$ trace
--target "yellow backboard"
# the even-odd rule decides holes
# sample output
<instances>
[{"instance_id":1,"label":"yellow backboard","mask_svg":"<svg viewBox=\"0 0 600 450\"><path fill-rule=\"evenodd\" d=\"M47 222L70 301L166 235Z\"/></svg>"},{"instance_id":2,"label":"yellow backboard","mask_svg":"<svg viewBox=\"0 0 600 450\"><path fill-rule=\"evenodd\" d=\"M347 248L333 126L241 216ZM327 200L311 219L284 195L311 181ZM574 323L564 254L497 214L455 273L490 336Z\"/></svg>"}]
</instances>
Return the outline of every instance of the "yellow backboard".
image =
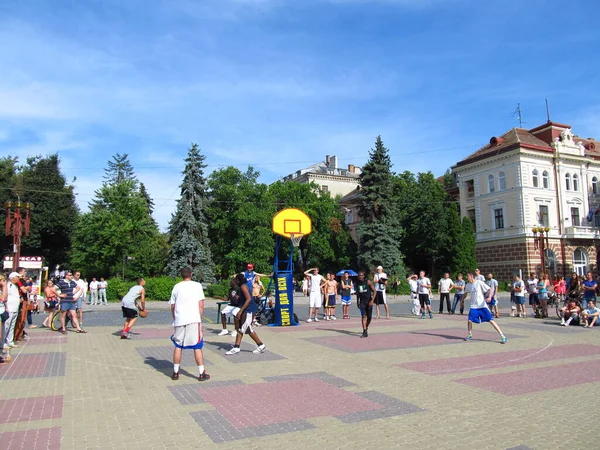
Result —
<instances>
[{"instance_id":1,"label":"yellow backboard","mask_svg":"<svg viewBox=\"0 0 600 450\"><path fill-rule=\"evenodd\" d=\"M280 211L273 217L272 228L275 233L288 238L295 236L301 236L310 234L312 230L312 222L309 216L299 209L293 208L288 208Z\"/></svg>"}]
</instances>

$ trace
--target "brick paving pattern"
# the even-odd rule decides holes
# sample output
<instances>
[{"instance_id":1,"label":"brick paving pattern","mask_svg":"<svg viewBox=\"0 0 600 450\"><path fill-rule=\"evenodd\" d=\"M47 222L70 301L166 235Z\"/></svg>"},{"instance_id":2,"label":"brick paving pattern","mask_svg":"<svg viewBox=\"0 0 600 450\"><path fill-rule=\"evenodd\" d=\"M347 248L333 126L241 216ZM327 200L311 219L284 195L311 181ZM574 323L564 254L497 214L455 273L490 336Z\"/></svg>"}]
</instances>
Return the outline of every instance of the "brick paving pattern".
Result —
<instances>
[{"instance_id":1,"label":"brick paving pattern","mask_svg":"<svg viewBox=\"0 0 600 450\"><path fill-rule=\"evenodd\" d=\"M56 450L61 450L61 428L45 428L41 429L35 429L22 431L8 432L4 432L0 433L0 442L5 449L16 450L35 450L39 449Z\"/></svg>"},{"instance_id":2,"label":"brick paving pattern","mask_svg":"<svg viewBox=\"0 0 600 450\"><path fill-rule=\"evenodd\" d=\"M140 347L136 349L137 353L143 358L144 363L156 369L173 369L173 345L168 345L166 346ZM182 354L181 367L197 367L195 362L193 350L184 350ZM204 356L203 361L205 366L210 366L212 363Z\"/></svg>"},{"instance_id":3,"label":"brick paving pattern","mask_svg":"<svg viewBox=\"0 0 600 450\"><path fill-rule=\"evenodd\" d=\"M11 352L13 360L10 364L6 364L0 367L0 380L5 381L15 379L37 378L44 377L65 376L66 352L52 352L44 354L27 354L15 356L14 348Z\"/></svg>"},{"instance_id":4,"label":"brick paving pattern","mask_svg":"<svg viewBox=\"0 0 600 450\"><path fill-rule=\"evenodd\" d=\"M227 359L233 363L245 363L263 361L274 361L286 359L285 357L271 351L267 343L267 349L264 353L256 354L252 353L257 347L254 342L251 343L243 341L240 347L241 351L234 355L224 355L228 350L232 348L233 342L233 337L226 337L227 341L223 342L216 341L210 342L205 342L205 348L213 350L219 355Z\"/></svg>"},{"instance_id":5,"label":"brick paving pattern","mask_svg":"<svg viewBox=\"0 0 600 450\"><path fill-rule=\"evenodd\" d=\"M0 400L0 424L58 418L62 417L63 403L63 396L48 396L50 397L19 398L4 400Z\"/></svg>"}]
</instances>

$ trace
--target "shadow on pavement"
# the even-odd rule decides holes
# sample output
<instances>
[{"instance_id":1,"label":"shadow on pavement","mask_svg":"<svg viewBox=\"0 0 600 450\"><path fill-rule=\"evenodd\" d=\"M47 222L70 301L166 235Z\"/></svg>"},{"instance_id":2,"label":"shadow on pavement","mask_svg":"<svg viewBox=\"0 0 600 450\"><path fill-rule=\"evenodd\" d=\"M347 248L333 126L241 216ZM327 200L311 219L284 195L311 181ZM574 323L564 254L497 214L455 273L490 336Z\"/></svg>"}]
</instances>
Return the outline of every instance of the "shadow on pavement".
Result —
<instances>
[{"instance_id":1,"label":"shadow on pavement","mask_svg":"<svg viewBox=\"0 0 600 450\"><path fill-rule=\"evenodd\" d=\"M323 328L315 328L315 330L322 331L333 332L347 335L356 336L360 336L362 335L362 331L358 332L359 331L352 331L344 329Z\"/></svg>"},{"instance_id":2,"label":"shadow on pavement","mask_svg":"<svg viewBox=\"0 0 600 450\"><path fill-rule=\"evenodd\" d=\"M173 370L173 362L169 360L162 359L158 359L154 357L146 357L144 360L144 364L148 365L153 368L157 371L161 373L170 378L172 374ZM196 379L197 377L192 374L181 368L179 371L180 377L183 376Z\"/></svg>"},{"instance_id":3,"label":"shadow on pavement","mask_svg":"<svg viewBox=\"0 0 600 450\"><path fill-rule=\"evenodd\" d=\"M449 340L456 340L463 341L465 337L462 337L450 335L438 333L424 332L414 331L409 334L424 335L439 337Z\"/></svg>"}]
</instances>

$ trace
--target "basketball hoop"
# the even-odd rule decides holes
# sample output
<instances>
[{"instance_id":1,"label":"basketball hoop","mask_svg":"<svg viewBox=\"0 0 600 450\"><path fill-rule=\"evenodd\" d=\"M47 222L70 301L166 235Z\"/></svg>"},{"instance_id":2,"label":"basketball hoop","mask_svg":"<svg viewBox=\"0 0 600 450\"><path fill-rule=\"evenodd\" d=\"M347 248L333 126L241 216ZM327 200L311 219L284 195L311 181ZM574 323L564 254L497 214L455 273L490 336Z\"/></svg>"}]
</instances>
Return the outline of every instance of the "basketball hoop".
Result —
<instances>
[{"instance_id":1,"label":"basketball hoop","mask_svg":"<svg viewBox=\"0 0 600 450\"><path fill-rule=\"evenodd\" d=\"M303 234L290 234L290 240L291 240L294 247L298 248L301 240L303 236Z\"/></svg>"}]
</instances>

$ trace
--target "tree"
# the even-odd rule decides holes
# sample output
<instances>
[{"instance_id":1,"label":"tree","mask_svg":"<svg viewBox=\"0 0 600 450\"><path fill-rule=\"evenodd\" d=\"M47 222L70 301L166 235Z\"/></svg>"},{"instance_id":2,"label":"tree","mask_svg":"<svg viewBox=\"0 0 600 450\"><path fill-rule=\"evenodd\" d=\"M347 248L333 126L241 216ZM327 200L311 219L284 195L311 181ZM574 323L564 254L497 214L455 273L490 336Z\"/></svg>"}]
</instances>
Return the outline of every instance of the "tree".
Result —
<instances>
[{"instance_id":1,"label":"tree","mask_svg":"<svg viewBox=\"0 0 600 450\"><path fill-rule=\"evenodd\" d=\"M253 262L258 272L270 272L273 252L273 235L269 226L276 210L267 185L258 183L259 173L249 166L245 173L234 167L227 167L215 171L209 176L208 185L210 202L207 208L207 216L209 220L209 233L212 253L218 273L221 277L226 277L243 269L246 262Z\"/></svg>"},{"instance_id":2,"label":"tree","mask_svg":"<svg viewBox=\"0 0 600 450\"><path fill-rule=\"evenodd\" d=\"M112 160L108 160L108 166L105 170L104 181L109 184L118 184L127 180L132 181L137 185L137 179L134 173L133 167L130 162L127 153L122 154L118 153L112 156Z\"/></svg>"},{"instance_id":3,"label":"tree","mask_svg":"<svg viewBox=\"0 0 600 450\"><path fill-rule=\"evenodd\" d=\"M360 178L361 192L359 207L359 214L361 221L357 228L357 233L359 240L359 252L361 265L368 270L372 270L378 265L383 265L388 273L396 275L403 275L405 271L403 263L403 256L399 247L402 232L398 218L397 209L393 193L393 186L390 157L379 135L373 148L369 154L370 158L363 168Z\"/></svg>"},{"instance_id":4,"label":"tree","mask_svg":"<svg viewBox=\"0 0 600 450\"><path fill-rule=\"evenodd\" d=\"M177 203L177 208L170 222L169 232L171 249L167 265L167 272L172 276L177 276L182 268L186 266L191 268L196 278L202 281L209 282L214 281L215 268L210 249L210 243L206 213L208 201L206 189L206 181L203 170L206 166L204 162L205 156L201 154L197 144L192 144L187 156L181 186L181 196Z\"/></svg>"},{"instance_id":5,"label":"tree","mask_svg":"<svg viewBox=\"0 0 600 450\"><path fill-rule=\"evenodd\" d=\"M144 183L140 183L140 194L146 203L149 215L152 215L154 211L154 203L147 190Z\"/></svg>"},{"instance_id":6,"label":"tree","mask_svg":"<svg viewBox=\"0 0 600 450\"><path fill-rule=\"evenodd\" d=\"M467 272L471 272L477 267L476 252L476 238L472 221L467 217L463 217L461 225L462 230L456 251L454 262L454 269L456 273L461 273L466 274Z\"/></svg>"}]
</instances>

